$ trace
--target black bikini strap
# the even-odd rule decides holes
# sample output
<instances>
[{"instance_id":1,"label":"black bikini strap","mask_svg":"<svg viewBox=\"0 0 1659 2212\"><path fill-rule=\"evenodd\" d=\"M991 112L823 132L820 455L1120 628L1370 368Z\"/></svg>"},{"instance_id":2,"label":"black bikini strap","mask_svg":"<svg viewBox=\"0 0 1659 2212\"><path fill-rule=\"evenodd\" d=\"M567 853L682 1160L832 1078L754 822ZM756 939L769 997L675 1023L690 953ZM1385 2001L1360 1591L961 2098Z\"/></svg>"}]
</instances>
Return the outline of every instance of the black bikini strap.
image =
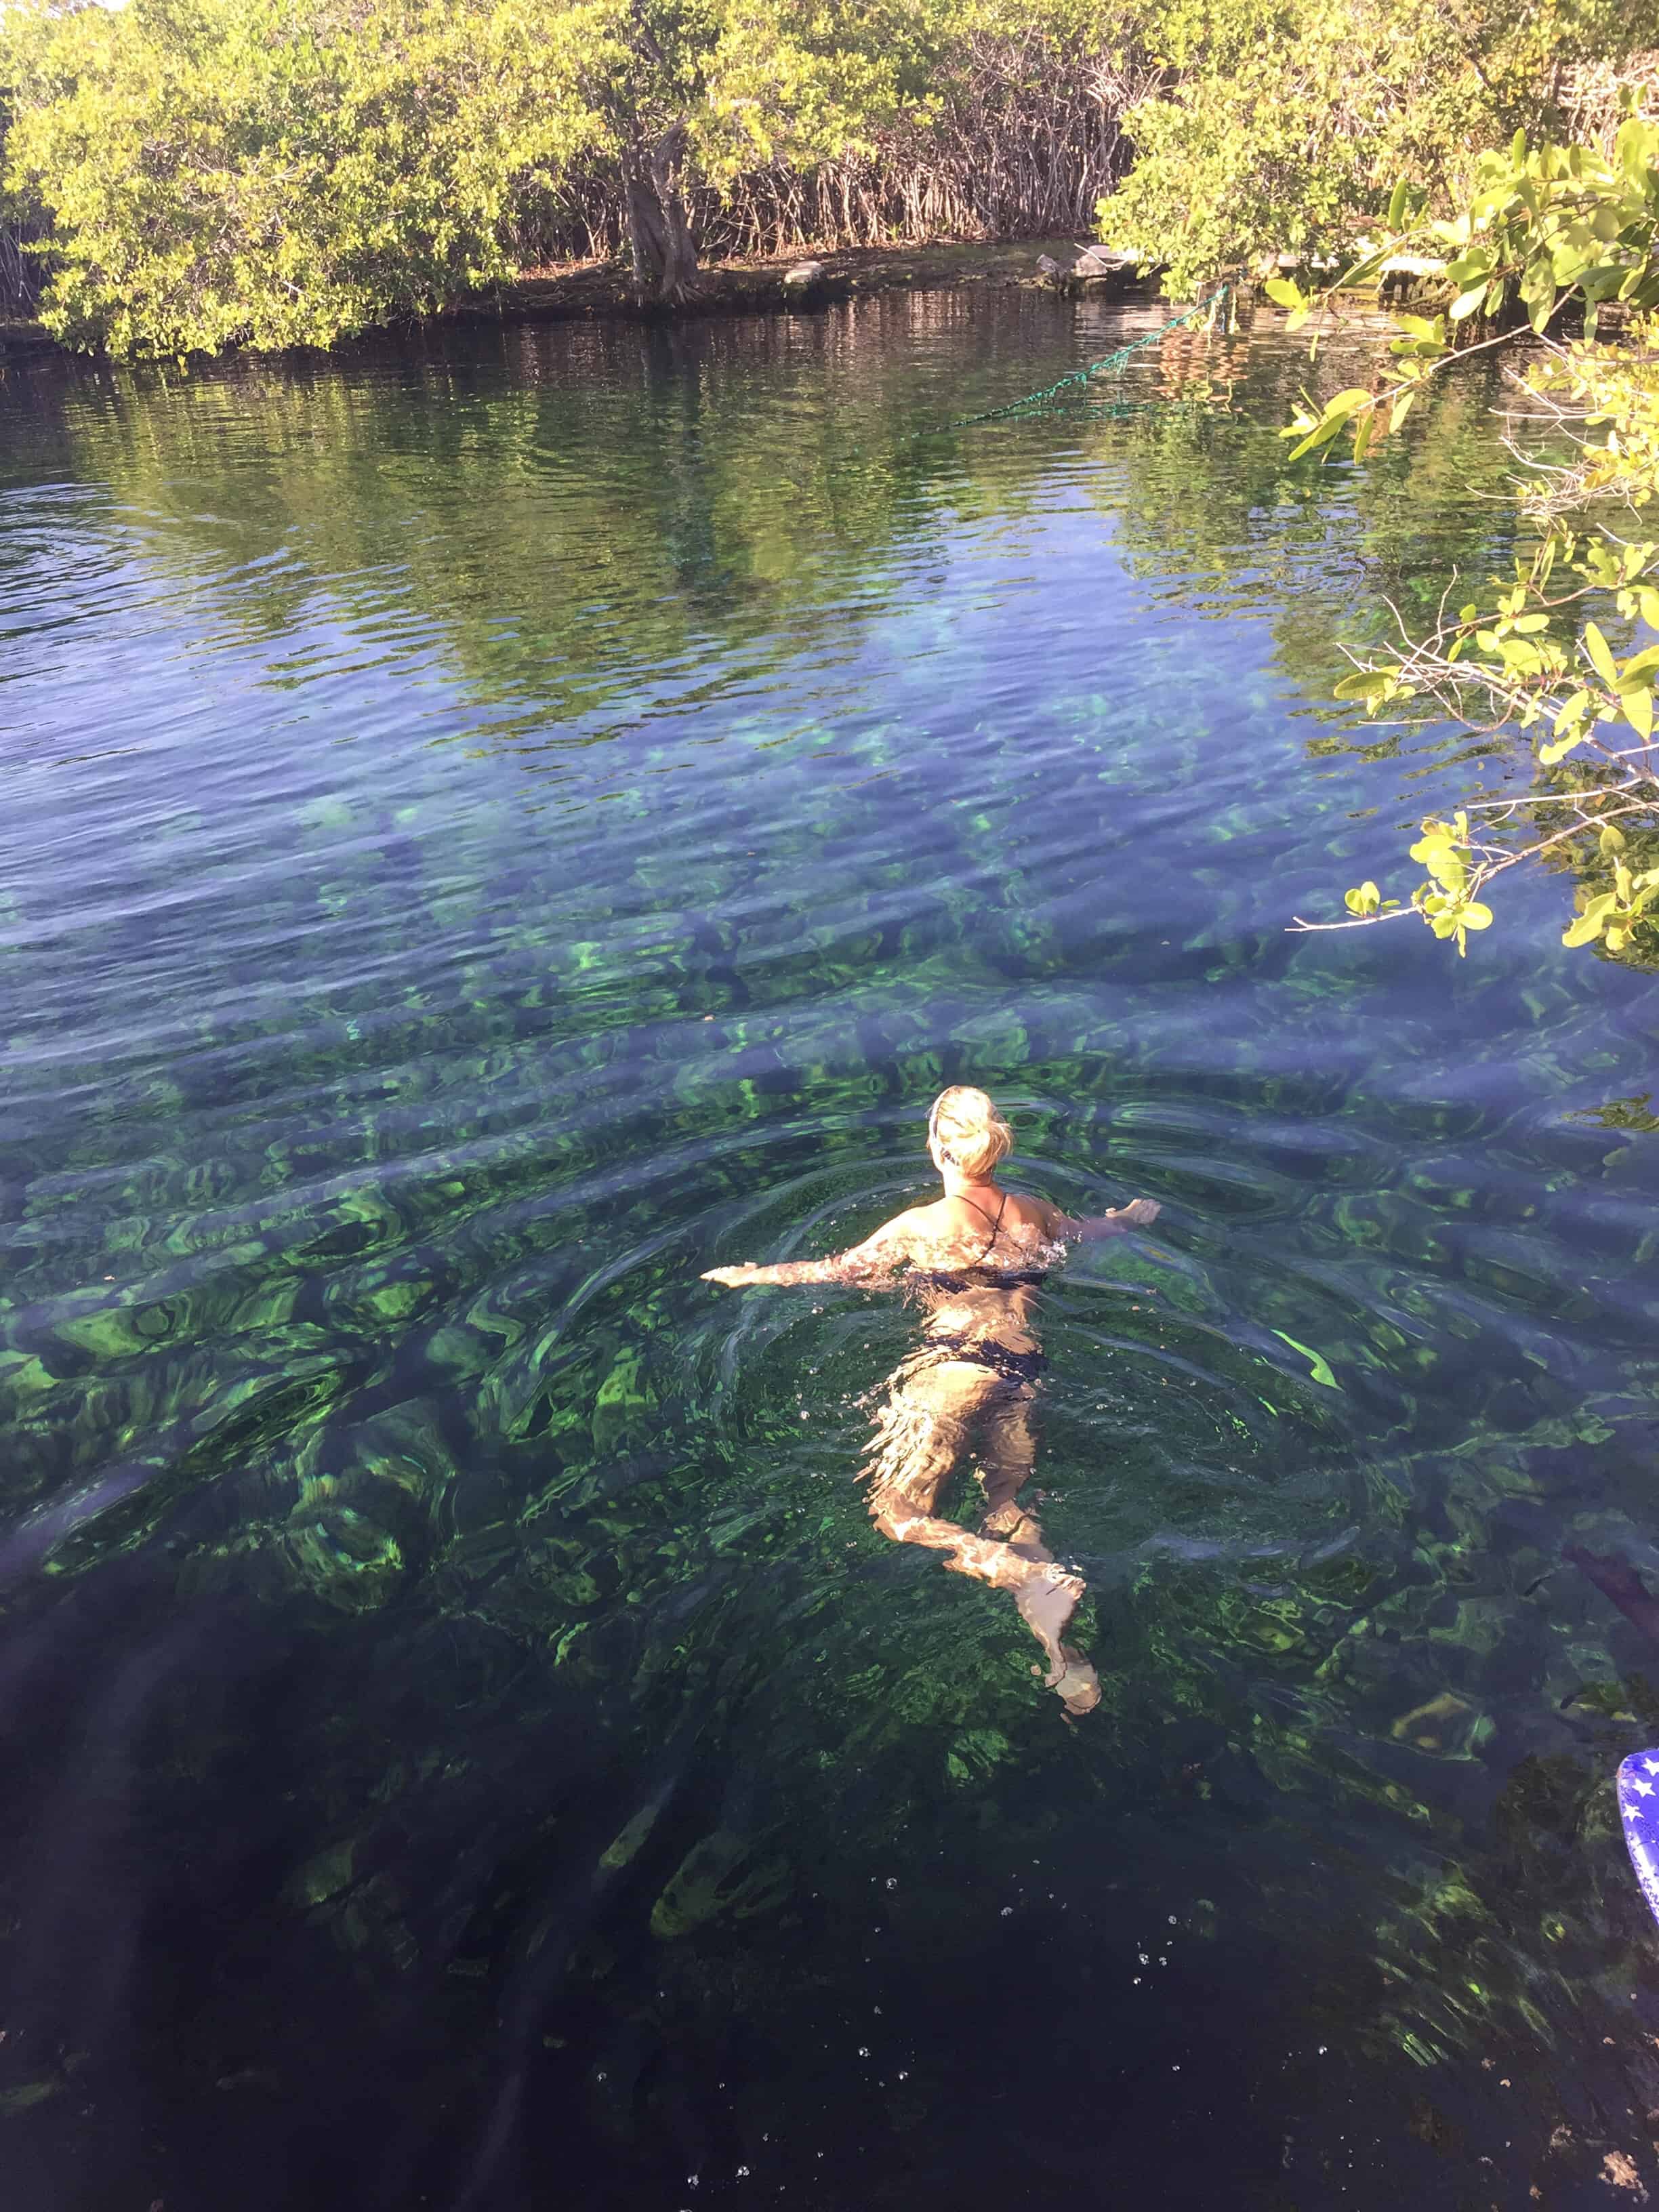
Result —
<instances>
[{"instance_id":1,"label":"black bikini strap","mask_svg":"<svg viewBox=\"0 0 1659 2212\"><path fill-rule=\"evenodd\" d=\"M969 1264L976 1266L984 1261L996 1243L999 1234L1008 1194L1005 1191L1001 1194L1001 1200L994 1220L977 1202L958 1193L963 1202L968 1204L991 1224L991 1235L975 1261Z\"/></svg>"}]
</instances>

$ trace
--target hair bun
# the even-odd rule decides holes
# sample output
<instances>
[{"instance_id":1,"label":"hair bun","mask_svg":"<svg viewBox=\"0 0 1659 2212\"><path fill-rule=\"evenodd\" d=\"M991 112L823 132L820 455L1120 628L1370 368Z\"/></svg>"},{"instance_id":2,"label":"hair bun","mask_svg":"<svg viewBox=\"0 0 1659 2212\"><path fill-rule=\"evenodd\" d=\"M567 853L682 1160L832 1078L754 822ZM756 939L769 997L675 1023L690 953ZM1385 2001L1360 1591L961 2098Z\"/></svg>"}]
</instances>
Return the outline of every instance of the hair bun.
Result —
<instances>
[{"instance_id":1,"label":"hair bun","mask_svg":"<svg viewBox=\"0 0 1659 2212\"><path fill-rule=\"evenodd\" d=\"M929 1139L938 1145L942 1155L967 1176L986 1177L1013 1149L1013 1133L987 1092L972 1086L954 1085L942 1091L934 1102L929 1115Z\"/></svg>"}]
</instances>

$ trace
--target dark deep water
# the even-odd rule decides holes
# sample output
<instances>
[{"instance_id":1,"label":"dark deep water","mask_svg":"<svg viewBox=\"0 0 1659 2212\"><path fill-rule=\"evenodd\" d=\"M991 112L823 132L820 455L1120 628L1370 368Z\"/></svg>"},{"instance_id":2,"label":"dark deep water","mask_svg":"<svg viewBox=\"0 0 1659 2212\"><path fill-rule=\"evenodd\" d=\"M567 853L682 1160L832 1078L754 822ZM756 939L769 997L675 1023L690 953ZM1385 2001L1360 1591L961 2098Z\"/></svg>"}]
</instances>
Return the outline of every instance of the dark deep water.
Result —
<instances>
[{"instance_id":1,"label":"dark deep water","mask_svg":"<svg viewBox=\"0 0 1659 2212\"><path fill-rule=\"evenodd\" d=\"M1659 1657L1563 1550L1656 1567L1654 980L1559 947L1569 884L1517 885L1462 963L1418 927L1298 939L1283 928L1368 873L1408 889L1400 825L1472 787L1461 747L1352 732L1322 707L1344 635L1386 593L1417 607L1502 539L1506 459L1470 393L1454 392L1365 472L1288 471L1277 428L1304 363L1278 336L1141 355L1114 415L1053 414L917 441L912 432L1046 382L1152 319L1018 295L890 297L792 321L484 332L307 370L237 367L182 384L49 365L0 383L0 1032L7 1043L0 1148L0 2176L6 2209L706 2208L1632 2206L1659 2181L1659 1949L1619 1842L1613 1768L1659 1731ZM1067 1726L1008 1601L872 1533L854 1482L871 1389L909 1339L902 1306L845 1291L717 1293L702 1267L838 1248L923 1190L927 1102L946 1079L985 1084L1017 1121L1016 1183L1085 1211L1144 1192L1164 1206L1152 1234L1086 1249L1048 1295L1041 1466L1052 1540L1085 1567L1103 1705Z\"/></svg>"}]
</instances>

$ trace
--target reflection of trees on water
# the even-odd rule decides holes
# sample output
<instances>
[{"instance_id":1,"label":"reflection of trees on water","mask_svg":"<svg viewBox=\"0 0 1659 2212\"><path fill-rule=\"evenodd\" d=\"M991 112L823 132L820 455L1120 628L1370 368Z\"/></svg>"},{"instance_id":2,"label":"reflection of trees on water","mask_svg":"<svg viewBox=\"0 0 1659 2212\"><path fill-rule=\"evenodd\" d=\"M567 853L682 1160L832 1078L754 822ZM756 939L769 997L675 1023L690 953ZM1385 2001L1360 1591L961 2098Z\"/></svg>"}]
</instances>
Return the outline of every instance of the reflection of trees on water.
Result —
<instances>
[{"instance_id":1,"label":"reflection of trees on water","mask_svg":"<svg viewBox=\"0 0 1659 2212\"><path fill-rule=\"evenodd\" d=\"M1169 401L1193 400L1228 406L1250 371L1251 352L1249 338L1242 333L1189 324L1169 331L1158 348L1158 390L1159 397Z\"/></svg>"},{"instance_id":2,"label":"reflection of trees on water","mask_svg":"<svg viewBox=\"0 0 1659 2212\"><path fill-rule=\"evenodd\" d=\"M710 680L761 681L890 610L885 565L935 539L941 499L953 519L1029 516L1043 500L1054 465L1054 423L1047 419L917 435L1048 379L1073 330L1069 311L1023 293L1005 302L948 293L879 295L817 316L705 320L674 326L554 325L434 338L391 357L366 347L346 374L233 364L178 387L137 377L38 386L85 476L105 480L142 520L145 562L205 576L221 638L279 639L298 623L321 585L362 635L392 647L428 636L483 702L599 733L649 715L640 678L662 702ZM1188 326L1089 392L1128 416L1062 415L1066 441L1102 465L1091 497L1113 522L1112 555L1205 602L1267 614L1285 670L1320 698L1342 663L1331 633L1385 593L1410 605L1440 567L1481 556L1496 524L1475 495L1504 477L1484 413L1452 396L1340 492L1288 467L1276 431L1305 366L1299 348ZM1085 307L1074 334L1090 351L1157 327L1158 308L1107 317ZM229 465L235 511L204 513L192 489ZM258 444L246 443L247 408L257 393Z\"/></svg>"}]
</instances>

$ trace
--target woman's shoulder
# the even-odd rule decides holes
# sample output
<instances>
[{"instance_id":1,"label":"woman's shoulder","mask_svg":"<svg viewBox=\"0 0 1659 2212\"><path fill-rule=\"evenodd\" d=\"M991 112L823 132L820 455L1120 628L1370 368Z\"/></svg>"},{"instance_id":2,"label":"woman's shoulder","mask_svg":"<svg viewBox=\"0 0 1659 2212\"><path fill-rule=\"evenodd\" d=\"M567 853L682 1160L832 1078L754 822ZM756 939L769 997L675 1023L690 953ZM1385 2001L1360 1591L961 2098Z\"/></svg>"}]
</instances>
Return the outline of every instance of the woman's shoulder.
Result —
<instances>
[{"instance_id":1,"label":"woman's shoulder","mask_svg":"<svg viewBox=\"0 0 1659 2212\"><path fill-rule=\"evenodd\" d=\"M947 1197L915 1206L896 1217L894 1225L902 1224L913 1231L922 1233L947 1225L955 1218L953 1208L957 1203Z\"/></svg>"},{"instance_id":2,"label":"woman's shoulder","mask_svg":"<svg viewBox=\"0 0 1659 2212\"><path fill-rule=\"evenodd\" d=\"M1066 1218L1060 1209L1046 1200L1026 1194L1010 1193L1006 1210L1008 1225L1019 1227L1044 1240L1053 1240L1059 1236Z\"/></svg>"}]
</instances>

